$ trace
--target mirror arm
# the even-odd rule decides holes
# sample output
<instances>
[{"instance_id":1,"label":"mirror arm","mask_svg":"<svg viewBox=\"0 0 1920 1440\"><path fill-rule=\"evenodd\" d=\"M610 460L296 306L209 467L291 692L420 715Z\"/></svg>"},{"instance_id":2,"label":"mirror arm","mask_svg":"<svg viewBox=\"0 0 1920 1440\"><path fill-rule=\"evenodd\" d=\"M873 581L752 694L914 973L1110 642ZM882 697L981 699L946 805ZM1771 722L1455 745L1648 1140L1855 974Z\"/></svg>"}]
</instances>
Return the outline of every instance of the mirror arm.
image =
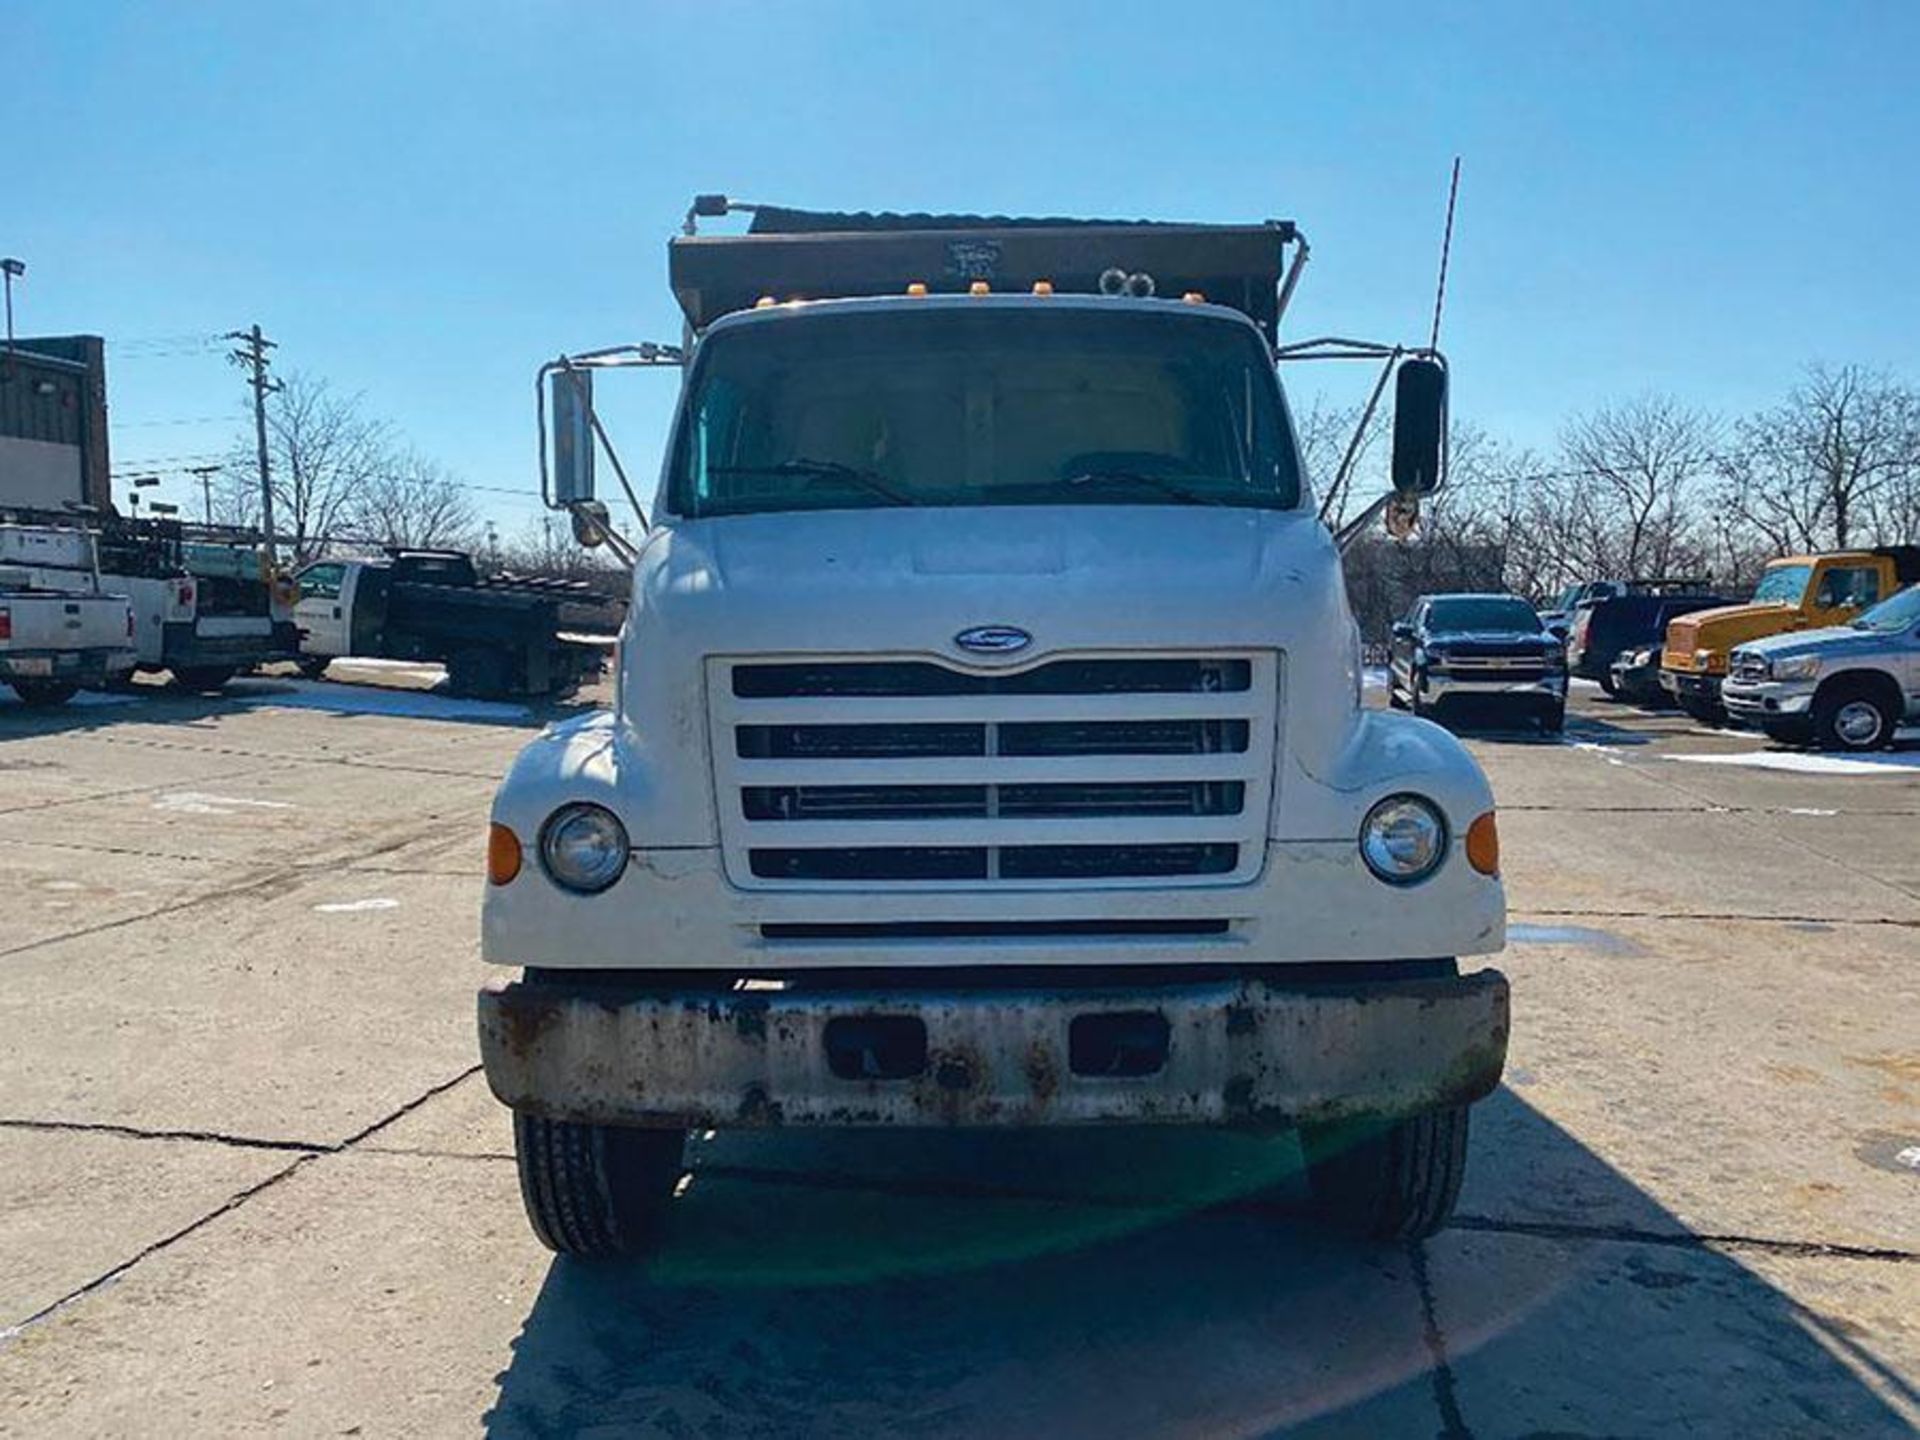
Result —
<instances>
[{"instance_id":1,"label":"mirror arm","mask_svg":"<svg viewBox=\"0 0 1920 1440\"><path fill-rule=\"evenodd\" d=\"M1366 531L1386 507L1397 498L1396 492L1390 490L1373 502L1358 516L1342 527L1334 536L1336 548L1343 555Z\"/></svg>"},{"instance_id":2,"label":"mirror arm","mask_svg":"<svg viewBox=\"0 0 1920 1440\"><path fill-rule=\"evenodd\" d=\"M1356 464L1363 440L1385 388L1403 351L1397 345L1387 357L1326 495L1323 499L1318 518L1325 524L1332 505L1349 479L1352 467Z\"/></svg>"}]
</instances>

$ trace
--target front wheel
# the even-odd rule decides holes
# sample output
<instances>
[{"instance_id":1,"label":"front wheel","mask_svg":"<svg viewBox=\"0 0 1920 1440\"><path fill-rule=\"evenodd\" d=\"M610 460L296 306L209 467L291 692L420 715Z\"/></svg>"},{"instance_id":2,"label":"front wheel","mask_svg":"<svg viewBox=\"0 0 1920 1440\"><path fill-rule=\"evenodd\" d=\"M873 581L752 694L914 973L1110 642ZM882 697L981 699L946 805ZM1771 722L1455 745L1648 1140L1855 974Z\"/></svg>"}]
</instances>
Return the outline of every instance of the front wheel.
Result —
<instances>
[{"instance_id":1,"label":"front wheel","mask_svg":"<svg viewBox=\"0 0 1920 1440\"><path fill-rule=\"evenodd\" d=\"M1619 682L1609 670L1600 674L1599 683L1604 694L1611 698L1619 698L1621 688Z\"/></svg>"},{"instance_id":2,"label":"front wheel","mask_svg":"<svg viewBox=\"0 0 1920 1440\"><path fill-rule=\"evenodd\" d=\"M207 694L219 691L232 679L236 672L235 667L225 666L189 666L172 670L174 684L178 689L192 693Z\"/></svg>"},{"instance_id":3,"label":"front wheel","mask_svg":"<svg viewBox=\"0 0 1920 1440\"><path fill-rule=\"evenodd\" d=\"M667 1210L682 1172L686 1134L679 1130L652 1130L548 1120L514 1112L515 1151L523 1200L532 1227L540 1241L559 1254L588 1259L638 1258L652 1251L663 1230Z\"/></svg>"},{"instance_id":4,"label":"front wheel","mask_svg":"<svg viewBox=\"0 0 1920 1440\"><path fill-rule=\"evenodd\" d=\"M1539 727L1544 735L1558 735L1563 732L1565 720L1565 706L1562 702L1543 709L1539 715Z\"/></svg>"},{"instance_id":5,"label":"front wheel","mask_svg":"<svg viewBox=\"0 0 1920 1440\"><path fill-rule=\"evenodd\" d=\"M78 685L68 682L60 681L16 679L10 681L23 705L30 708L54 708L65 704L77 693Z\"/></svg>"},{"instance_id":6,"label":"front wheel","mask_svg":"<svg viewBox=\"0 0 1920 1440\"><path fill-rule=\"evenodd\" d=\"M1816 696L1812 712L1814 737L1823 749L1861 752L1875 750L1891 743L1899 717L1893 705L1885 695L1864 687L1835 688Z\"/></svg>"},{"instance_id":7,"label":"front wheel","mask_svg":"<svg viewBox=\"0 0 1920 1440\"><path fill-rule=\"evenodd\" d=\"M1470 1108L1461 1106L1428 1113L1390 1125L1354 1123L1312 1128L1301 1133L1309 1186L1316 1208L1336 1227L1375 1240L1410 1240L1432 1235L1446 1226L1452 1215L1466 1168Z\"/></svg>"}]
</instances>

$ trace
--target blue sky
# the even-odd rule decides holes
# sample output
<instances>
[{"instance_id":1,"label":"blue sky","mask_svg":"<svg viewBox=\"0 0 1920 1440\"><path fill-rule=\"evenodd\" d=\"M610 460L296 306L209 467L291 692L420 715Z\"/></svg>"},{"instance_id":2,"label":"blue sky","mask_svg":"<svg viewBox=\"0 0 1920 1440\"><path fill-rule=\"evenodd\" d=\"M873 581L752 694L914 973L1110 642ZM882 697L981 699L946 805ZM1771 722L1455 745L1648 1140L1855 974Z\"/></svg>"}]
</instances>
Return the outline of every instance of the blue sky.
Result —
<instances>
[{"instance_id":1,"label":"blue sky","mask_svg":"<svg viewBox=\"0 0 1920 1440\"><path fill-rule=\"evenodd\" d=\"M404 3L12 6L0 23L0 116L8 140L0 185L0 249L31 266L15 297L22 333L103 332L108 338L116 471L227 449L243 394L217 350L172 341L259 322L281 343L280 364L328 377L463 477L508 533L534 515L530 376L556 350L679 334L665 279L665 243L695 190L826 207L1072 212L1218 220L1294 217L1315 244L1291 333L1424 334L1450 157L1465 157L1444 343L1454 363L1456 413L1520 444L1546 444L1567 412L1654 387L1725 412L1766 404L1813 358L1880 364L1920 381L1920 296L1911 261L1920 147L1920 8L1909 4L1397 4L863 3ZM660 371L625 378L616 434L632 467L652 471L674 378ZM161 494L188 501L189 483L175 474Z\"/></svg>"}]
</instances>

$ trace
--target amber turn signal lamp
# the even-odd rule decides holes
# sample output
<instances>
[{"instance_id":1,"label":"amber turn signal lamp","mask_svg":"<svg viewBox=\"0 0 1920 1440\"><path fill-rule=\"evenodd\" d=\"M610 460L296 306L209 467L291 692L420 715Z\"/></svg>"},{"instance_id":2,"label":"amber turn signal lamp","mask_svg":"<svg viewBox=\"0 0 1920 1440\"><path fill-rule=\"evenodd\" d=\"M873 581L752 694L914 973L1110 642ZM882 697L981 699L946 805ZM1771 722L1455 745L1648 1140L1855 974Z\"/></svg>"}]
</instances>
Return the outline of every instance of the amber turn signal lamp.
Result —
<instances>
[{"instance_id":1,"label":"amber turn signal lamp","mask_svg":"<svg viewBox=\"0 0 1920 1440\"><path fill-rule=\"evenodd\" d=\"M516 878L522 868L522 847L516 834L507 826L493 822L489 827L487 854L487 866L489 882L495 885L506 885Z\"/></svg>"},{"instance_id":2,"label":"amber turn signal lamp","mask_svg":"<svg viewBox=\"0 0 1920 1440\"><path fill-rule=\"evenodd\" d=\"M1466 837L1466 854L1472 868L1483 874L1491 876L1497 875L1499 870L1499 843L1495 813L1490 811L1476 818L1469 826Z\"/></svg>"}]
</instances>

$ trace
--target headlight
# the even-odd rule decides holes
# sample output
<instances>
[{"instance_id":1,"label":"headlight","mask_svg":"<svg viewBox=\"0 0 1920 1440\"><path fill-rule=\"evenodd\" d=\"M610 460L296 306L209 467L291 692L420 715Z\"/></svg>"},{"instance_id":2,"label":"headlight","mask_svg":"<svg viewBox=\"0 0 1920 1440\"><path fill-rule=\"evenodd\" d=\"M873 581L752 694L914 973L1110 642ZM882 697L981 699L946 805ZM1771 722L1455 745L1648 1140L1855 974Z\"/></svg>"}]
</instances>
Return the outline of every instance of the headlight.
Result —
<instances>
[{"instance_id":1,"label":"headlight","mask_svg":"<svg viewBox=\"0 0 1920 1440\"><path fill-rule=\"evenodd\" d=\"M558 885L578 893L591 894L606 890L621 876L628 861L629 837L619 819L602 806L578 802L561 807L551 815L541 830L539 851L544 869Z\"/></svg>"},{"instance_id":2,"label":"headlight","mask_svg":"<svg viewBox=\"0 0 1920 1440\"><path fill-rule=\"evenodd\" d=\"M1381 880L1396 885L1412 884L1432 874L1446 857L1447 827L1439 810L1429 801L1414 795L1395 795L1376 803L1365 817L1360 836L1360 851L1369 869Z\"/></svg>"},{"instance_id":3,"label":"headlight","mask_svg":"<svg viewBox=\"0 0 1920 1440\"><path fill-rule=\"evenodd\" d=\"M1714 656L1714 652L1706 649L1697 649L1692 656L1695 669L1706 670L1711 669Z\"/></svg>"},{"instance_id":4,"label":"headlight","mask_svg":"<svg viewBox=\"0 0 1920 1440\"><path fill-rule=\"evenodd\" d=\"M1778 680L1803 680L1817 678L1820 666L1819 657L1814 654L1773 660L1767 668L1771 678Z\"/></svg>"},{"instance_id":5,"label":"headlight","mask_svg":"<svg viewBox=\"0 0 1920 1440\"><path fill-rule=\"evenodd\" d=\"M1651 649L1646 649L1634 653L1629 661L1634 668L1642 668L1654 665L1658 660L1658 652Z\"/></svg>"}]
</instances>

